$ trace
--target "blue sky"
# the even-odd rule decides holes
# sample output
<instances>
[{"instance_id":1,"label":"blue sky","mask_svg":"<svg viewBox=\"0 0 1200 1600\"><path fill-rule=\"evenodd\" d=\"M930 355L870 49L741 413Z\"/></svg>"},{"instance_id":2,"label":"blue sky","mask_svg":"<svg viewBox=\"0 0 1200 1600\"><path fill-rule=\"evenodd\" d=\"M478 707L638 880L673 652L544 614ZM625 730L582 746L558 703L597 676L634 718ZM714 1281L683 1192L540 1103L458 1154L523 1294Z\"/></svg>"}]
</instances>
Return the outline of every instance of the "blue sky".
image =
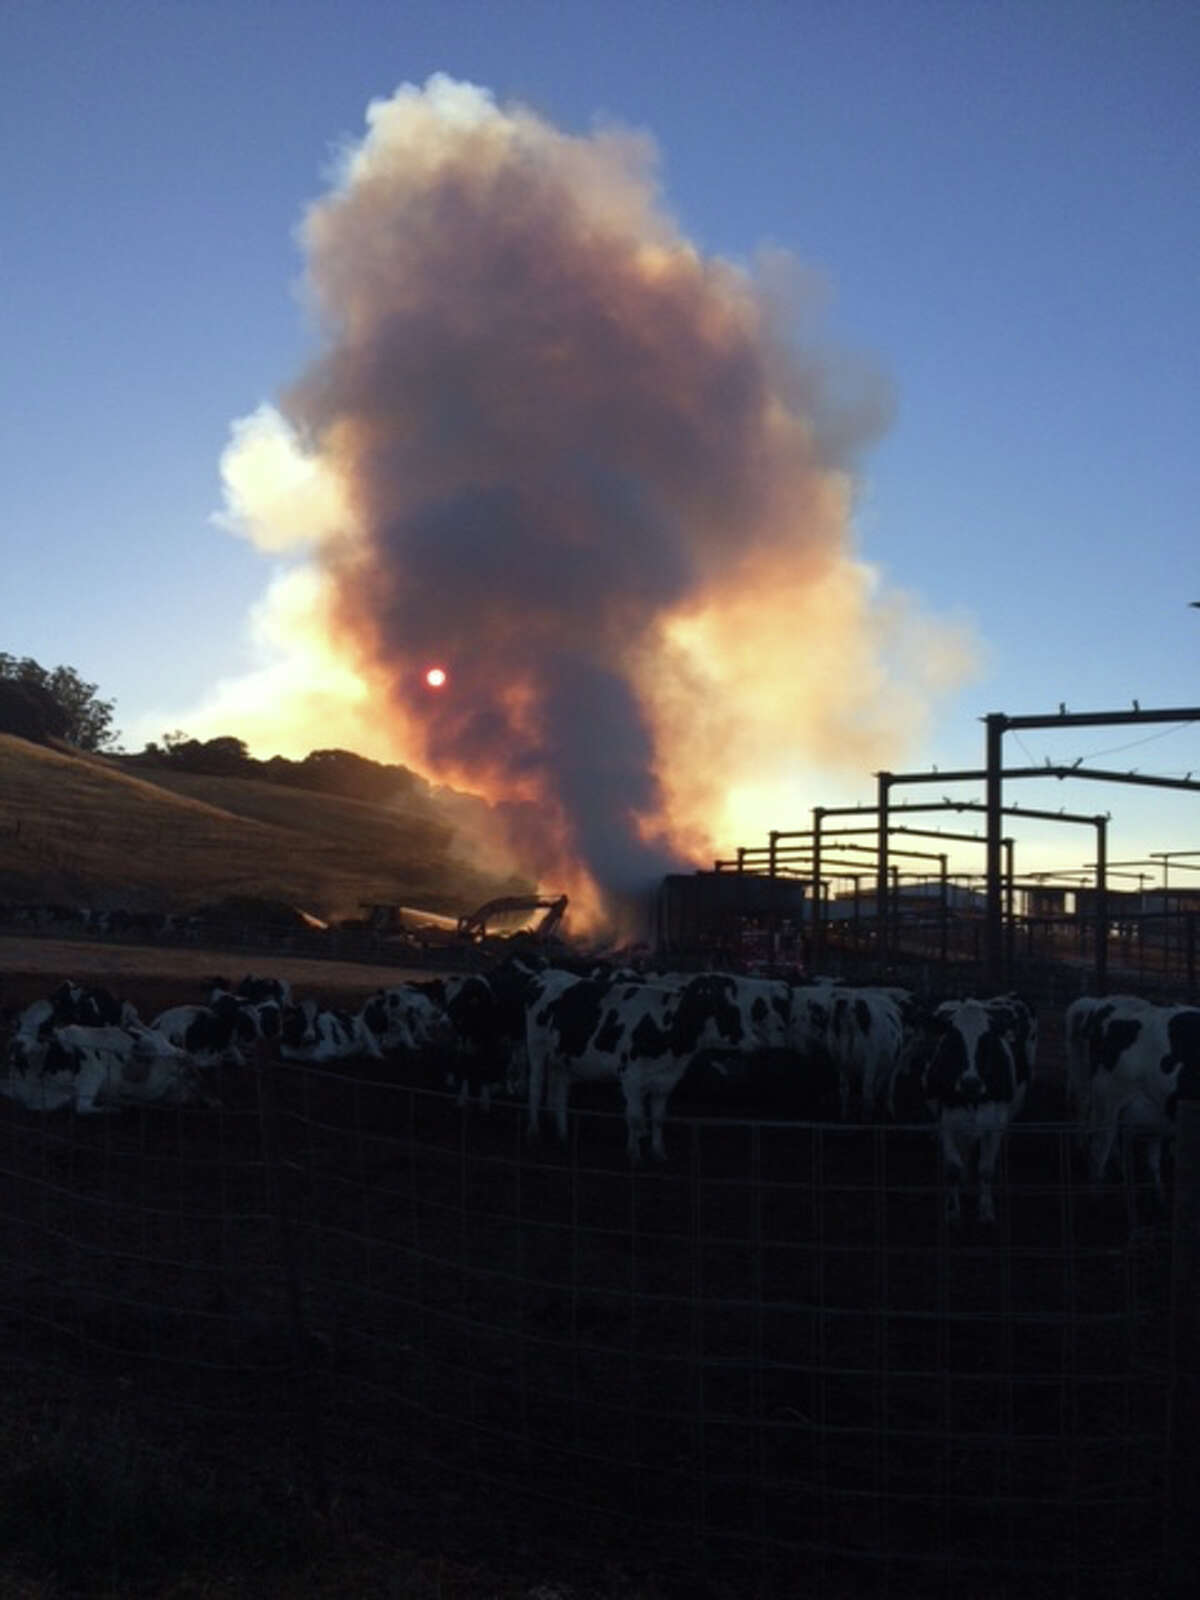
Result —
<instances>
[{"instance_id":1,"label":"blue sky","mask_svg":"<svg viewBox=\"0 0 1200 1600\"><path fill-rule=\"evenodd\" d=\"M884 374L895 399L891 426L860 457L857 552L932 615L966 622L978 640L977 672L942 700L910 767L980 765L984 714L1200 703L1200 600L1198 339L1200 10L1186 3L628 4L82 4L9 0L0 14L1 461L6 505L6 651L73 665L117 702L119 725L146 738L182 721L214 681L249 669L255 658L246 620L273 572L269 558L213 524L230 425L295 380L317 345L298 287L303 265L295 231L305 206L324 190L338 142L361 137L366 103L438 71L482 85L568 131L585 133L598 117L648 131L658 146L665 203L702 251L748 262L764 245L791 251L825 288L821 338ZM1022 786L1021 803L1114 813L1113 857L1197 844L1195 800L1054 783ZM1181 774L1200 765L1200 732L1136 728L1021 737L1008 754ZM868 773L800 798L801 808L873 799ZM1044 829L1029 847L1082 861L1088 846Z\"/></svg>"}]
</instances>

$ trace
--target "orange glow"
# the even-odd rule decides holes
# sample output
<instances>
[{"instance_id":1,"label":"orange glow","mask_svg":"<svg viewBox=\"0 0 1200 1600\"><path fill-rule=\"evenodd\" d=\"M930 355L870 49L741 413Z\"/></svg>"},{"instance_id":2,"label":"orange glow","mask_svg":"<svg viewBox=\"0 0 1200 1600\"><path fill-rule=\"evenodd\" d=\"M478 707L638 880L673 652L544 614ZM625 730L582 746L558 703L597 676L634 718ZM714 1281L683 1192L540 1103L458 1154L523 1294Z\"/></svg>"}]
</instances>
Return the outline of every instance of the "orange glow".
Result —
<instances>
[{"instance_id":1,"label":"orange glow","mask_svg":"<svg viewBox=\"0 0 1200 1600\"><path fill-rule=\"evenodd\" d=\"M435 689L443 687L447 680L447 673L441 667L432 667L425 673L425 681L428 686Z\"/></svg>"}]
</instances>

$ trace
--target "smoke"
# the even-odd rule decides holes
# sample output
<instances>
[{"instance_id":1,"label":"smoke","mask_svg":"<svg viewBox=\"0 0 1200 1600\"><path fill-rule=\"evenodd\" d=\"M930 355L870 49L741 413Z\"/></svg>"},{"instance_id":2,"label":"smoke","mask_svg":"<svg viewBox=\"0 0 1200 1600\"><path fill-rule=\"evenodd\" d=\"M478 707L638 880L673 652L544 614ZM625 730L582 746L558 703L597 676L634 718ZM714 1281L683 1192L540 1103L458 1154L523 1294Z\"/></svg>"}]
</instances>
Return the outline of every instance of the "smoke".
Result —
<instances>
[{"instance_id":1,"label":"smoke","mask_svg":"<svg viewBox=\"0 0 1200 1600\"><path fill-rule=\"evenodd\" d=\"M899 598L880 600L878 577L853 555L851 465L888 413L886 386L852 364L801 351L794 336L809 302L804 279L775 254L757 272L702 255L663 208L650 141L617 128L570 136L521 107L499 108L485 90L440 76L369 106L365 139L343 151L333 185L302 222L308 287L323 336L322 352L280 402L240 424L223 461L229 525L273 553L302 550L321 573L320 646L344 662L407 761L494 801L520 858L546 882L621 896L708 849L737 792L778 793L798 762L816 760L855 769L890 758L919 732L933 696L964 669L970 645ZM444 688L429 689L424 673L436 664L448 674Z\"/></svg>"}]
</instances>

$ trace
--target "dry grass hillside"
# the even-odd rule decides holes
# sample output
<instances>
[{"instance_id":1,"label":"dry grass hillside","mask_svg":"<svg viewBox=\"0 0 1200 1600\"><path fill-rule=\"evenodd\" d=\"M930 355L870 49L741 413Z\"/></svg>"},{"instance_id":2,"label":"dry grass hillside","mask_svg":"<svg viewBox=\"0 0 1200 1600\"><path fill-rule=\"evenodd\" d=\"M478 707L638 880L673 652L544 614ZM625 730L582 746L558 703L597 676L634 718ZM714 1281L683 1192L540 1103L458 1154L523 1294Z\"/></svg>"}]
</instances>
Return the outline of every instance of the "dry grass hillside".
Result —
<instances>
[{"instance_id":1,"label":"dry grass hillside","mask_svg":"<svg viewBox=\"0 0 1200 1600\"><path fill-rule=\"evenodd\" d=\"M66 747L46 748L0 733L0 897L148 910L187 909L232 896L252 896L287 902L324 917L354 915L362 902L398 902L456 915L497 894L528 886L480 872L469 864L450 824L438 820L435 806L420 814L253 780L151 771L134 775L104 757L73 754Z\"/></svg>"}]
</instances>

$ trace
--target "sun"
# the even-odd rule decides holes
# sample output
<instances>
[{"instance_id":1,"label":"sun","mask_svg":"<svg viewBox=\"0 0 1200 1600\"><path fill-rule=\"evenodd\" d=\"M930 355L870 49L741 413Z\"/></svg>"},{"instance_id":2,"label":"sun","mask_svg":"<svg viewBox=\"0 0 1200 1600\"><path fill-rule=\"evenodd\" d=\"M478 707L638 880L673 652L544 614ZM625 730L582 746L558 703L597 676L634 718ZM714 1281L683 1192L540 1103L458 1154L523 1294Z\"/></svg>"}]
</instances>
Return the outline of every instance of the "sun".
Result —
<instances>
[{"instance_id":1,"label":"sun","mask_svg":"<svg viewBox=\"0 0 1200 1600\"><path fill-rule=\"evenodd\" d=\"M443 687L447 680L447 674L443 668L435 666L428 669L425 674L425 682L431 688L437 689Z\"/></svg>"}]
</instances>

